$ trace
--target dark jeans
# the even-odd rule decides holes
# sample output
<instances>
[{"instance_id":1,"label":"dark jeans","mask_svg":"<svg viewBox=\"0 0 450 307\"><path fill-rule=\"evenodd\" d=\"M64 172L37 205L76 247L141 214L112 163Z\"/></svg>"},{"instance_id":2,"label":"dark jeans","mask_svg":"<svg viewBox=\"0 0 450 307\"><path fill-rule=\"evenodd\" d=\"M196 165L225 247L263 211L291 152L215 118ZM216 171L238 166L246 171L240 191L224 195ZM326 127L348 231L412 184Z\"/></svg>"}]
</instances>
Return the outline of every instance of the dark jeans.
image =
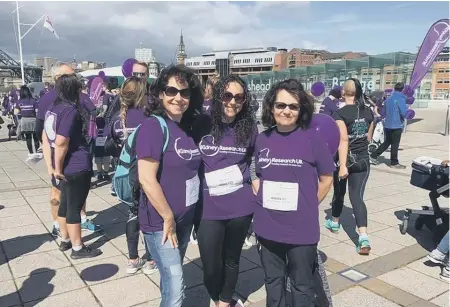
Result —
<instances>
[{"instance_id":1,"label":"dark jeans","mask_svg":"<svg viewBox=\"0 0 450 307\"><path fill-rule=\"evenodd\" d=\"M401 137L403 130L403 129L399 128L401 129L385 129L385 139L384 143L379 146L376 151L372 154L372 158L376 158L375 159L388 149L389 145L391 147L390 156L391 154L390 160L391 158L391 165L397 165L399 164L398 157L398 153Z\"/></svg>"},{"instance_id":2,"label":"dark jeans","mask_svg":"<svg viewBox=\"0 0 450 307\"><path fill-rule=\"evenodd\" d=\"M30 154L33 154L32 139L34 140L35 149L37 153L37 151L40 145L39 141L37 137L36 133L32 132L24 132L24 133L26 140L27 147Z\"/></svg>"},{"instance_id":3,"label":"dark jeans","mask_svg":"<svg viewBox=\"0 0 450 307\"><path fill-rule=\"evenodd\" d=\"M60 182L61 192L60 207L59 205L58 216L61 217L65 217L67 224L81 224L81 218L80 216L81 210L86 201L90 188L92 173L91 171L83 171L75 174L65 175L66 181L62 180Z\"/></svg>"},{"instance_id":4,"label":"dark jeans","mask_svg":"<svg viewBox=\"0 0 450 307\"><path fill-rule=\"evenodd\" d=\"M313 307L315 302L316 284L319 277L314 276L319 273L317 269L318 264L317 249L317 245L295 245L276 242L267 240L258 236L260 258L265 274L265 284L267 295L266 307L283 307L287 306L294 307ZM286 296L286 279L288 276L290 280L290 289L289 302Z\"/></svg>"},{"instance_id":5,"label":"dark jeans","mask_svg":"<svg viewBox=\"0 0 450 307\"><path fill-rule=\"evenodd\" d=\"M204 277L204 283L212 300L216 302L220 300L227 303L231 302L239 275L239 262L243 245L252 219L252 215L226 220L201 220L197 238L203 267Z\"/></svg>"},{"instance_id":6,"label":"dark jeans","mask_svg":"<svg viewBox=\"0 0 450 307\"><path fill-rule=\"evenodd\" d=\"M132 260L137 259L139 256L138 252L139 236L140 227L138 219L138 213L137 209L129 209L129 217L126 224L126 235L129 257L129 259ZM144 240L144 244L146 249L146 257L149 262L152 259L147 245Z\"/></svg>"},{"instance_id":7,"label":"dark jeans","mask_svg":"<svg viewBox=\"0 0 450 307\"><path fill-rule=\"evenodd\" d=\"M370 172L370 165L367 153L358 154L356 160L358 161L348 168L349 176L345 179L339 179L337 175L337 170L333 176L339 180L334 185L335 190L332 205L332 216L338 218L342 213L344 202L344 197L346 193L346 186L348 181L349 197L354 213L357 227L367 227L367 209L363 199L365 188Z\"/></svg>"}]
</instances>

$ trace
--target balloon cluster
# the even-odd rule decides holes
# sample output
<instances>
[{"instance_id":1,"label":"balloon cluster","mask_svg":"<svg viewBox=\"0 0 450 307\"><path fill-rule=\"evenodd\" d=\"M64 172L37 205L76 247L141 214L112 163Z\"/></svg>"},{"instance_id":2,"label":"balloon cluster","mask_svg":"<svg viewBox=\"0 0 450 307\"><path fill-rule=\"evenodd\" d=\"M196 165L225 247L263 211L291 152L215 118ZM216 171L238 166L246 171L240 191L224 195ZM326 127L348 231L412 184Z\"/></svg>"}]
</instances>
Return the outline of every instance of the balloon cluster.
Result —
<instances>
[{"instance_id":1,"label":"balloon cluster","mask_svg":"<svg viewBox=\"0 0 450 307\"><path fill-rule=\"evenodd\" d=\"M408 106L409 105L412 105L415 101L414 94L414 90L409 86L411 85L406 85L403 90L402 92L407 98L406 102ZM408 109L406 117L407 120L410 120L414 118L415 116L415 111L412 109ZM391 95L393 91L393 89L385 89L385 91L384 91L387 96Z\"/></svg>"}]
</instances>

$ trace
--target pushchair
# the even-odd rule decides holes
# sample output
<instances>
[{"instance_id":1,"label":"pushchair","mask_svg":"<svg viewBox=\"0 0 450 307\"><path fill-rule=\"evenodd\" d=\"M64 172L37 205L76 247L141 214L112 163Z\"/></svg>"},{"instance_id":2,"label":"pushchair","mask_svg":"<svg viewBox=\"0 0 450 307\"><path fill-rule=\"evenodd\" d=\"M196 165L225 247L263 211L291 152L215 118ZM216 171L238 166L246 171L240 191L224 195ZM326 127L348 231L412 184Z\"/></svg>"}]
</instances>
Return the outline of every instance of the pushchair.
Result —
<instances>
[{"instance_id":1,"label":"pushchair","mask_svg":"<svg viewBox=\"0 0 450 307\"><path fill-rule=\"evenodd\" d=\"M384 127L383 120L379 120L375 127L373 134L372 139L369 144L368 149L368 150L370 154L376 151L380 145L384 142L385 138L384 133Z\"/></svg>"},{"instance_id":2,"label":"pushchair","mask_svg":"<svg viewBox=\"0 0 450 307\"><path fill-rule=\"evenodd\" d=\"M438 198L442 196L448 199L449 195L449 167L441 166L442 160L426 157L420 157L413 160L412 167L412 171L410 183L414 186L430 191L429 198L432 206L422 206L422 210L406 209L402 224L400 230L403 235L407 232L408 222L412 214L419 215L415 222L415 227L418 231L425 225L433 234L433 241L437 244L445 235L449 229L449 208L443 208L439 207Z\"/></svg>"},{"instance_id":3,"label":"pushchair","mask_svg":"<svg viewBox=\"0 0 450 307\"><path fill-rule=\"evenodd\" d=\"M18 136L17 133L19 122L18 116L13 115L12 118L13 122L7 125L8 133L8 141L10 141L13 136Z\"/></svg>"}]
</instances>

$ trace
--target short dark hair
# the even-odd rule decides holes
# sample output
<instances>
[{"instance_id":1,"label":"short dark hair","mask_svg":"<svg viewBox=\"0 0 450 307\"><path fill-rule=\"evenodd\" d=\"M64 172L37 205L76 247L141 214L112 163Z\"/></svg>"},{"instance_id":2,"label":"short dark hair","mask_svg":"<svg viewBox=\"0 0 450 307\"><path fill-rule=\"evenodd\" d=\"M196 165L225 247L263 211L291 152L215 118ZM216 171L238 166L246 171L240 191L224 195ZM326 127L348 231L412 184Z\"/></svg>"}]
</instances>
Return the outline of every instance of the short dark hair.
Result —
<instances>
[{"instance_id":1,"label":"short dark hair","mask_svg":"<svg viewBox=\"0 0 450 307\"><path fill-rule=\"evenodd\" d=\"M201 114L202 112L203 103L204 99L202 87L198 78L195 74L193 70L184 65L178 64L180 65L172 65L162 70L162 71L156 80L150 85L150 99L151 103L147 106L145 112L148 117L153 114L167 118L167 116L162 101L159 97L160 93L166 89L168 82L171 77L176 77L187 82L190 93L189 106L183 115L180 125L185 131L190 131L194 123L196 114Z\"/></svg>"},{"instance_id":2,"label":"short dark hair","mask_svg":"<svg viewBox=\"0 0 450 307\"><path fill-rule=\"evenodd\" d=\"M30 90L26 85L22 85L24 86L21 86L20 90L20 94L19 95L20 99L27 99L32 98L32 95Z\"/></svg>"},{"instance_id":3,"label":"short dark hair","mask_svg":"<svg viewBox=\"0 0 450 307\"><path fill-rule=\"evenodd\" d=\"M404 88L404 84L401 82L399 82L395 84L394 89L395 91L402 92Z\"/></svg>"},{"instance_id":4,"label":"short dark hair","mask_svg":"<svg viewBox=\"0 0 450 307\"><path fill-rule=\"evenodd\" d=\"M342 92L340 88L334 87L334 88L330 90L329 95L330 95L336 98L336 99L340 99L342 95Z\"/></svg>"},{"instance_id":5,"label":"short dark hair","mask_svg":"<svg viewBox=\"0 0 450 307\"><path fill-rule=\"evenodd\" d=\"M263 125L268 128L273 127L276 123L275 119L273 115L273 111L275 103L277 93L282 90L285 90L295 97L296 97L300 105L299 115L296 123L300 128L304 129L308 129L314 112L314 100L305 90L302 84L296 79L288 79L274 84L266 94L263 101L262 120Z\"/></svg>"}]
</instances>

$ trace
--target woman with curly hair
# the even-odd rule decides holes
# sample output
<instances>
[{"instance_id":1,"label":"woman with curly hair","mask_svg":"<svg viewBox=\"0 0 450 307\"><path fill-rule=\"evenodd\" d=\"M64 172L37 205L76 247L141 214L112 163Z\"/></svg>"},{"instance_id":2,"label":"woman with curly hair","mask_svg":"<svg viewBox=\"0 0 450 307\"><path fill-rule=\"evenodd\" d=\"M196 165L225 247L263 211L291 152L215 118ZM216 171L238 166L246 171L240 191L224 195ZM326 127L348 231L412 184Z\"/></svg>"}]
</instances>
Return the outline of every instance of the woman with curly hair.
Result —
<instances>
[{"instance_id":1,"label":"woman with curly hair","mask_svg":"<svg viewBox=\"0 0 450 307\"><path fill-rule=\"evenodd\" d=\"M204 284L216 306L225 307L230 305L238 278L239 270L239 262L243 244L252 219L254 208L254 201L249 168L254 149L254 145L257 134L257 129L250 105L251 97L245 82L238 76L230 75L220 79L214 86L210 119L202 124L203 131L200 138L199 147L203 163L204 186L203 193L203 211L197 238L204 272Z\"/></svg>"},{"instance_id":2,"label":"woman with curly hair","mask_svg":"<svg viewBox=\"0 0 450 307\"><path fill-rule=\"evenodd\" d=\"M152 103L148 105L146 112L150 117L144 121L137 132L136 140L137 170L142 193L139 202L139 210L138 215L140 227L152 256L155 261L160 273L161 307L181 307L185 296L184 291L185 287L182 266L193 223L196 204L199 200L200 184L198 173L201 162L200 153L192 137L192 128L195 118L195 114L201 112L203 101L203 92L198 79L192 70L182 65L167 67L153 83L150 90L151 99Z\"/></svg>"},{"instance_id":3,"label":"woman with curly hair","mask_svg":"<svg viewBox=\"0 0 450 307\"><path fill-rule=\"evenodd\" d=\"M299 80L289 79L274 84L264 97L262 121L267 130L258 135L255 146L256 175L259 179L255 183L257 190L257 202L254 215L254 228L259 244L258 248L262 265L265 272L265 284L267 295L267 307L279 306L304 307L314 306L315 296L317 292L317 275L318 262L317 245L320 239L319 222L319 205L331 188L335 168L333 158L324 139L316 129L310 127L314 108L312 98L308 95ZM290 298L286 298L286 280L288 276L290 280Z\"/></svg>"}]
</instances>

